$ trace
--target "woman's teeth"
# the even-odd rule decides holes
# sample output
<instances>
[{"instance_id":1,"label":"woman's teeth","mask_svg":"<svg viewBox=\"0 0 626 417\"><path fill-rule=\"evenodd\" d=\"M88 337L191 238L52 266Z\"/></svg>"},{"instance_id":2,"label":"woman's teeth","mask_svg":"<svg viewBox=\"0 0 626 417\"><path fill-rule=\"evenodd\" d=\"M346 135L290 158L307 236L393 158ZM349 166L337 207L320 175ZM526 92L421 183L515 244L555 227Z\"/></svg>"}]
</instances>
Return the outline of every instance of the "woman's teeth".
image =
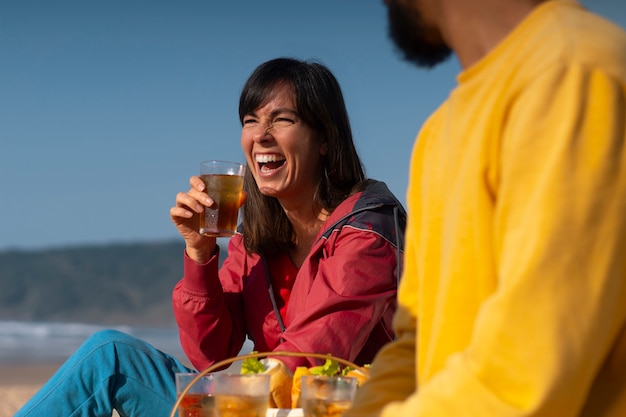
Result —
<instances>
[{"instance_id":1,"label":"woman's teeth","mask_svg":"<svg viewBox=\"0 0 626 417\"><path fill-rule=\"evenodd\" d=\"M281 155L271 154L262 154L254 156L256 161L259 165L261 172L268 173L282 166L285 162L285 157Z\"/></svg>"},{"instance_id":2,"label":"woman's teeth","mask_svg":"<svg viewBox=\"0 0 626 417\"><path fill-rule=\"evenodd\" d=\"M283 156L277 155L259 154L261 155L256 155L255 158L256 162L262 164L270 162L274 162L283 161L286 159Z\"/></svg>"}]
</instances>

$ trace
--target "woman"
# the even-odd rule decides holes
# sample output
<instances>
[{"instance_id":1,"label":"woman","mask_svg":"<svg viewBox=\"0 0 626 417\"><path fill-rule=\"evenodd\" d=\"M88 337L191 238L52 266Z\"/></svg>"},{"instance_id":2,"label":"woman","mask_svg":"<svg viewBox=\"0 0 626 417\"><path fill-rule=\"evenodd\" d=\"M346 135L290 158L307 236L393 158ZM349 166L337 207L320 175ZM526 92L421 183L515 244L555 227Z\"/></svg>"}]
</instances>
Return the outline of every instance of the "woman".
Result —
<instances>
[{"instance_id":1,"label":"woman","mask_svg":"<svg viewBox=\"0 0 626 417\"><path fill-rule=\"evenodd\" d=\"M370 362L377 351L393 338L391 320L394 312L405 217L403 208L383 183L366 180L354 144L340 87L331 72L321 64L281 58L259 65L247 82L240 97L241 143L247 162L242 226L229 242L228 257L218 271L219 248L216 239L198 234L198 217L213 202L199 177L190 178L190 191L176 195L176 203L169 214L185 241L184 276L173 290L173 303L183 348L196 369L203 369L220 360L238 355L247 336L258 351L279 350L328 353L362 364ZM110 416L114 407L121 416L166 415L175 402L174 372L189 372L183 364L140 340L116 331L103 331L89 338L17 416L81 415ZM290 369L310 363L307 358L280 358Z\"/></svg>"},{"instance_id":2,"label":"woman","mask_svg":"<svg viewBox=\"0 0 626 417\"><path fill-rule=\"evenodd\" d=\"M237 355L247 335L259 351L278 350L328 353L362 363L370 362L380 347L392 338L390 322L395 303L398 235L394 224L394 209L402 208L383 184L366 180L353 142L347 114L339 85L330 72L318 63L305 63L290 59L277 59L261 65L252 75L243 89L238 110L242 127L241 143L247 162L245 185L247 197L243 207L243 223L239 233L230 240L227 259L218 274L218 249L215 239L198 234L197 215L213 202L205 194L202 180L192 177L190 192L177 195L177 204L171 211L172 218L186 242L185 274L174 290L174 308L185 352L197 369L202 369L219 360ZM292 370L307 359L281 358ZM276 305L274 310L267 288L272 287Z\"/></svg>"}]
</instances>

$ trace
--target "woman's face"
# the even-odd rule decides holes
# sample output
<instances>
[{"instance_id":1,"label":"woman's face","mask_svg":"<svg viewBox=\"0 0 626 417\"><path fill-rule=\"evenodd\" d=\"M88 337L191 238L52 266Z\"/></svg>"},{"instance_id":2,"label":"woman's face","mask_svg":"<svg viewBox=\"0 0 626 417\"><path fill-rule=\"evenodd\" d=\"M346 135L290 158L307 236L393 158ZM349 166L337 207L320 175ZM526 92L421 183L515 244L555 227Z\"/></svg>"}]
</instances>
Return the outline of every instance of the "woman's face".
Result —
<instances>
[{"instance_id":1,"label":"woman's face","mask_svg":"<svg viewBox=\"0 0 626 417\"><path fill-rule=\"evenodd\" d=\"M327 153L326 145L311 128L302 122L296 110L293 89L290 85L280 84L274 89L273 94L265 104L243 117L241 144L251 171L262 194L278 198L282 204L311 201L322 173L321 157Z\"/></svg>"}]
</instances>

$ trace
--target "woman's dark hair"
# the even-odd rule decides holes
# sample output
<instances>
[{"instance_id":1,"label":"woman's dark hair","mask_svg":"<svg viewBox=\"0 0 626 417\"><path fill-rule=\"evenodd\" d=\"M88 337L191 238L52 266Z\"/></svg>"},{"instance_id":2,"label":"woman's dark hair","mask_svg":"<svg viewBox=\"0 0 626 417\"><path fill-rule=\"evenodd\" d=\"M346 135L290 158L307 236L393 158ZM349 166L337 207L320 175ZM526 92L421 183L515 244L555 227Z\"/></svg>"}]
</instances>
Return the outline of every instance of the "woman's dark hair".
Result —
<instances>
[{"instance_id":1,"label":"woman's dark hair","mask_svg":"<svg viewBox=\"0 0 626 417\"><path fill-rule=\"evenodd\" d=\"M328 154L323 157L323 174L314 199L318 206L331 212L365 180L365 174L354 144L348 115L340 87L336 79L329 69L320 63L289 58L278 58L266 62L257 67L244 85L239 101L239 116L242 123L244 117L266 104L277 85L284 84L291 86L294 92L296 109L302 122L314 130L328 145ZM243 187L248 196L243 206L243 226L246 251L261 254L269 254L288 250L294 247L292 226L277 199L262 195L248 166Z\"/></svg>"}]
</instances>

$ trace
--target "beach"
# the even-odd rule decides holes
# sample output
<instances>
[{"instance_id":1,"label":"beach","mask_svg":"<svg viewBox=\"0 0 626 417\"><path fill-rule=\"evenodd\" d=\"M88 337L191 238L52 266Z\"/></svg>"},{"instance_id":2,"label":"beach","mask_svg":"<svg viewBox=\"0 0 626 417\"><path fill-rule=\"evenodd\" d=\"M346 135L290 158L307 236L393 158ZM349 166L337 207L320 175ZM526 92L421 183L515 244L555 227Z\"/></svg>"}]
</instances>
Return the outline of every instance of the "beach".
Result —
<instances>
[{"instance_id":1,"label":"beach","mask_svg":"<svg viewBox=\"0 0 626 417\"><path fill-rule=\"evenodd\" d=\"M22 322L11 321L0 321L0 417L10 417L39 390L62 364L83 342L88 337L95 332L109 327L97 325L73 323ZM135 336L150 343L159 349L176 357L190 367L180 345L177 328L158 328L125 326L119 325L116 329ZM246 341L240 354L249 353L252 349L252 342ZM232 365L230 369L235 372L239 372L240 362ZM118 416L114 411L113 416Z\"/></svg>"},{"instance_id":2,"label":"beach","mask_svg":"<svg viewBox=\"0 0 626 417\"><path fill-rule=\"evenodd\" d=\"M56 364L18 365L4 365L0 366L0 417L12 417L15 413L52 375L61 364Z\"/></svg>"},{"instance_id":3,"label":"beach","mask_svg":"<svg viewBox=\"0 0 626 417\"><path fill-rule=\"evenodd\" d=\"M53 374L61 364L19 365L4 365L0 366L0 417L13 417L22 405L28 401ZM120 417L114 410L111 417Z\"/></svg>"},{"instance_id":4,"label":"beach","mask_svg":"<svg viewBox=\"0 0 626 417\"><path fill-rule=\"evenodd\" d=\"M0 417L12 417L19 408L30 399L87 337L97 331L109 328L114 328L147 341L163 351L180 358L185 362L183 353L178 340L177 328L159 328L124 326L126 325L110 326L76 323L0 321Z\"/></svg>"}]
</instances>

